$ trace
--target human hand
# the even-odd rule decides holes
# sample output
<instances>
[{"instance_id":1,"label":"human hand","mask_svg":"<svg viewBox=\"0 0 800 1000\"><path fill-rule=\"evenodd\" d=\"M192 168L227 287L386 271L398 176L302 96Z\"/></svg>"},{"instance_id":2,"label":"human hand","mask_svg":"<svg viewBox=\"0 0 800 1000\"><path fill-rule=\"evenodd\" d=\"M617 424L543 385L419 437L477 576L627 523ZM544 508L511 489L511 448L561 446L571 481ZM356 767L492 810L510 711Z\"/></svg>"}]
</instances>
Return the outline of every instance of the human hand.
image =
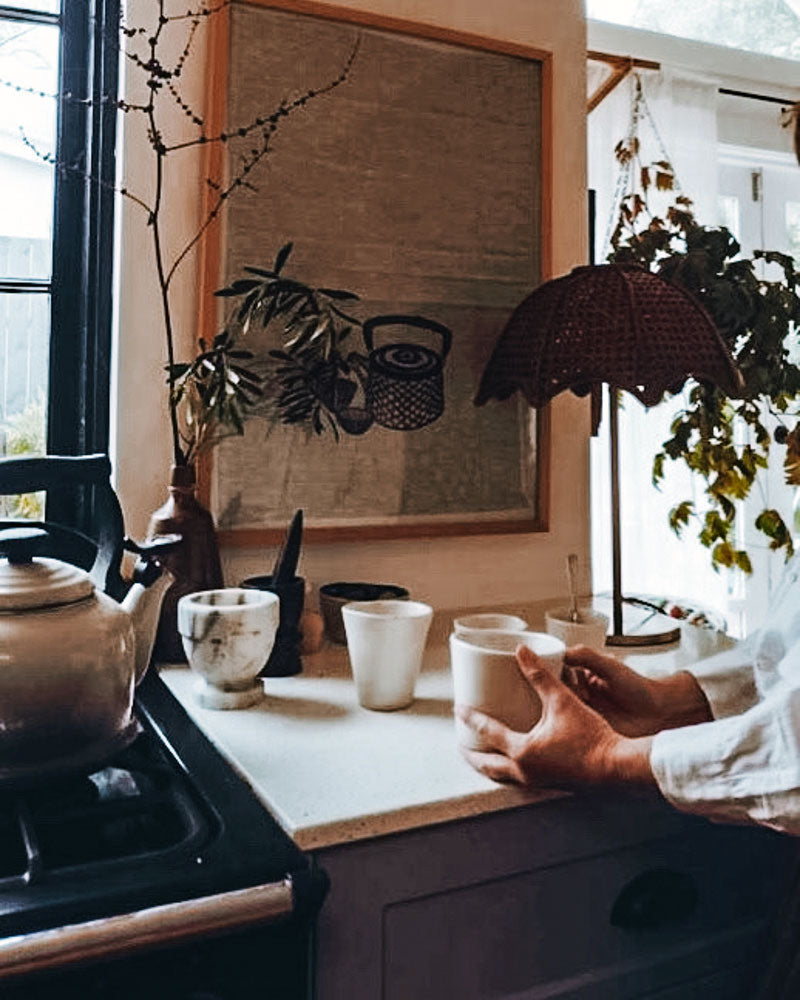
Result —
<instances>
[{"instance_id":1,"label":"human hand","mask_svg":"<svg viewBox=\"0 0 800 1000\"><path fill-rule=\"evenodd\" d=\"M516 651L519 668L542 702L542 716L528 733L519 733L479 711L462 705L455 706L458 717L478 734L487 750L462 749L465 758L477 770L496 781L516 783L528 787L571 787L621 782L654 784L649 762L650 739L629 739L613 729L609 722L579 699L564 683L552 676L534 652L523 646Z\"/></svg>"},{"instance_id":2,"label":"human hand","mask_svg":"<svg viewBox=\"0 0 800 1000\"><path fill-rule=\"evenodd\" d=\"M662 730L709 721L712 717L706 698L693 676L685 671L660 679L647 678L628 667L616 657L596 651L585 646L574 646L566 651L563 678L566 685L587 705L603 716L619 734L634 737L652 735Z\"/></svg>"}]
</instances>

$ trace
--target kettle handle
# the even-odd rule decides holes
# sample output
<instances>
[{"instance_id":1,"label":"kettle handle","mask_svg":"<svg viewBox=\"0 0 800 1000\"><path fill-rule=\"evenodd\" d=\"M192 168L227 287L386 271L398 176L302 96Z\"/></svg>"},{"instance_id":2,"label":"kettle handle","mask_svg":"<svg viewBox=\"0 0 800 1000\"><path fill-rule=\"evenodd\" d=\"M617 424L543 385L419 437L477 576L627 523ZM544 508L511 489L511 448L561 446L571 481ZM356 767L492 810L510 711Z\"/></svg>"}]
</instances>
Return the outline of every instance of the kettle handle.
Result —
<instances>
[{"instance_id":1,"label":"kettle handle","mask_svg":"<svg viewBox=\"0 0 800 1000\"><path fill-rule=\"evenodd\" d=\"M389 314L377 316L364 321L362 329L363 337L367 352L371 353L373 349L373 331L376 327L395 324L400 324L430 331L439 334L442 339L442 347L441 356L442 362L447 357L452 343L452 332L440 322L416 315Z\"/></svg>"},{"instance_id":2,"label":"kettle handle","mask_svg":"<svg viewBox=\"0 0 800 1000\"><path fill-rule=\"evenodd\" d=\"M118 601L124 596L127 587L120 573L123 549L124 525L120 504L111 484L111 462L105 453L85 456L57 456L6 458L0 459L0 495L4 495L51 490L68 485L85 485L94 487L92 521L96 528L92 534L98 550L90 573L93 583Z\"/></svg>"}]
</instances>

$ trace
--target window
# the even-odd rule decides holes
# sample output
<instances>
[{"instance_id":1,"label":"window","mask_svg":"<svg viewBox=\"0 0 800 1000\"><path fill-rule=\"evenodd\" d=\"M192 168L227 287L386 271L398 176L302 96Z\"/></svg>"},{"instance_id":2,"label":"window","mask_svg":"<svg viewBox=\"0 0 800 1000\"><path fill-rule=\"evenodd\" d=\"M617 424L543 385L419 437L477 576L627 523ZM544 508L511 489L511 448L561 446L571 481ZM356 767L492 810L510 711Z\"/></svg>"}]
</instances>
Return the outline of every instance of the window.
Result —
<instances>
[{"instance_id":1,"label":"window","mask_svg":"<svg viewBox=\"0 0 800 1000\"><path fill-rule=\"evenodd\" d=\"M36 452L75 454L107 449L112 245L119 0L16 0L13 6L0 4L0 187L3 209L0 215L0 454ZM48 498L48 517L76 524L82 522L78 498Z\"/></svg>"},{"instance_id":2,"label":"window","mask_svg":"<svg viewBox=\"0 0 800 1000\"><path fill-rule=\"evenodd\" d=\"M678 47L650 35L589 25L589 47L600 51L625 52L660 61L660 70L641 74L654 124L640 127L644 162L666 157L674 164L682 191L693 200L698 220L707 225L724 224L734 232L748 257L758 246L797 254L800 240L800 175L788 131L781 127L781 108L797 99L796 87L784 85L785 64L759 56L760 78L730 76L730 51L684 42ZM777 508L791 526L795 491L783 483L782 448L774 448L768 476L763 476L744 511L742 543L755 567L752 575L712 571L710 553L697 542L693 524L678 539L667 525L667 511L682 499L702 500L701 482L676 463L666 463L666 478L658 491L649 482L653 457L670 435L670 417L681 406L681 397L647 411L627 395L620 418L620 447L623 584L626 593L667 597L721 615L732 632L743 635L761 623L783 569L783 558L767 551L765 538L752 527L753 514L768 506ZM627 80L589 116L589 179L598 196L596 260L605 260L619 174L612 147L630 129L632 84ZM609 497L607 429L592 444L592 563L596 591L610 586Z\"/></svg>"}]
</instances>

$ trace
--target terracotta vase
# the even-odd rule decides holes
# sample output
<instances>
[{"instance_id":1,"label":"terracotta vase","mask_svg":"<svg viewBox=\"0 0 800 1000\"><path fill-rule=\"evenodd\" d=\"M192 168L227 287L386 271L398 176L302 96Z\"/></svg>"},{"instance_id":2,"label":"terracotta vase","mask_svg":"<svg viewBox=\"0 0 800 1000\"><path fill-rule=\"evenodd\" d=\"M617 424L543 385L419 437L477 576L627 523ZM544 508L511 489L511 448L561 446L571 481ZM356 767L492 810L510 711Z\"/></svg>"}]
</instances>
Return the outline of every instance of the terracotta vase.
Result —
<instances>
[{"instance_id":1,"label":"terracotta vase","mask_svg":"<svg viewBox=\"0 0 800 1000\"><path fill-rule=\"evenodd\" d=\"M199 591L222 588L224 584L215 526L210 512L197 501L195 471L193 466L182 465L171 468L168 499L151 517L148 532L149 539L168 534L180 534L184 541L174 552L164 556L162 561L176 579L164 596L155 642L154 657L163 662L184 662L186 657L177 625L177 603L182 596Z\"/></svg>"}]
</instances>

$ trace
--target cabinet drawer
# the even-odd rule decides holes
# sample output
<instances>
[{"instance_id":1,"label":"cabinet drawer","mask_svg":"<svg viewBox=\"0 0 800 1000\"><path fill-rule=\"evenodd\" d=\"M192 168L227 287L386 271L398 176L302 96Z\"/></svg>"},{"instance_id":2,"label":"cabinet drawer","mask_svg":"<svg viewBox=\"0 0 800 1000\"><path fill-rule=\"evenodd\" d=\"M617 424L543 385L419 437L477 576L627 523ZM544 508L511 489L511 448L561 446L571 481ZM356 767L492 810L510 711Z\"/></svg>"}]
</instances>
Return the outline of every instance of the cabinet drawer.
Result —
<instances>
[{"instance_id":1,"label":"cabinet drawer","mask_svg":"<svg viewBox=\"0 0 800 1000\"><path fill-rule=\"evenodd\" d=\"M741 967L754 969L763 950L763 934L780 888L784 854L777 839L752 836L753 831L708 826L684 836L653 841L609 853L398 902L385 908L383 934L383 978L386 1000L512 998L579 1000L620 1000L660 995L667 987L709 976L729 966L732 955ZM748 993L713 993L709 996L748 997ZM735 982L748 984L744 972Z\"/></svg>"}]
</instances>

